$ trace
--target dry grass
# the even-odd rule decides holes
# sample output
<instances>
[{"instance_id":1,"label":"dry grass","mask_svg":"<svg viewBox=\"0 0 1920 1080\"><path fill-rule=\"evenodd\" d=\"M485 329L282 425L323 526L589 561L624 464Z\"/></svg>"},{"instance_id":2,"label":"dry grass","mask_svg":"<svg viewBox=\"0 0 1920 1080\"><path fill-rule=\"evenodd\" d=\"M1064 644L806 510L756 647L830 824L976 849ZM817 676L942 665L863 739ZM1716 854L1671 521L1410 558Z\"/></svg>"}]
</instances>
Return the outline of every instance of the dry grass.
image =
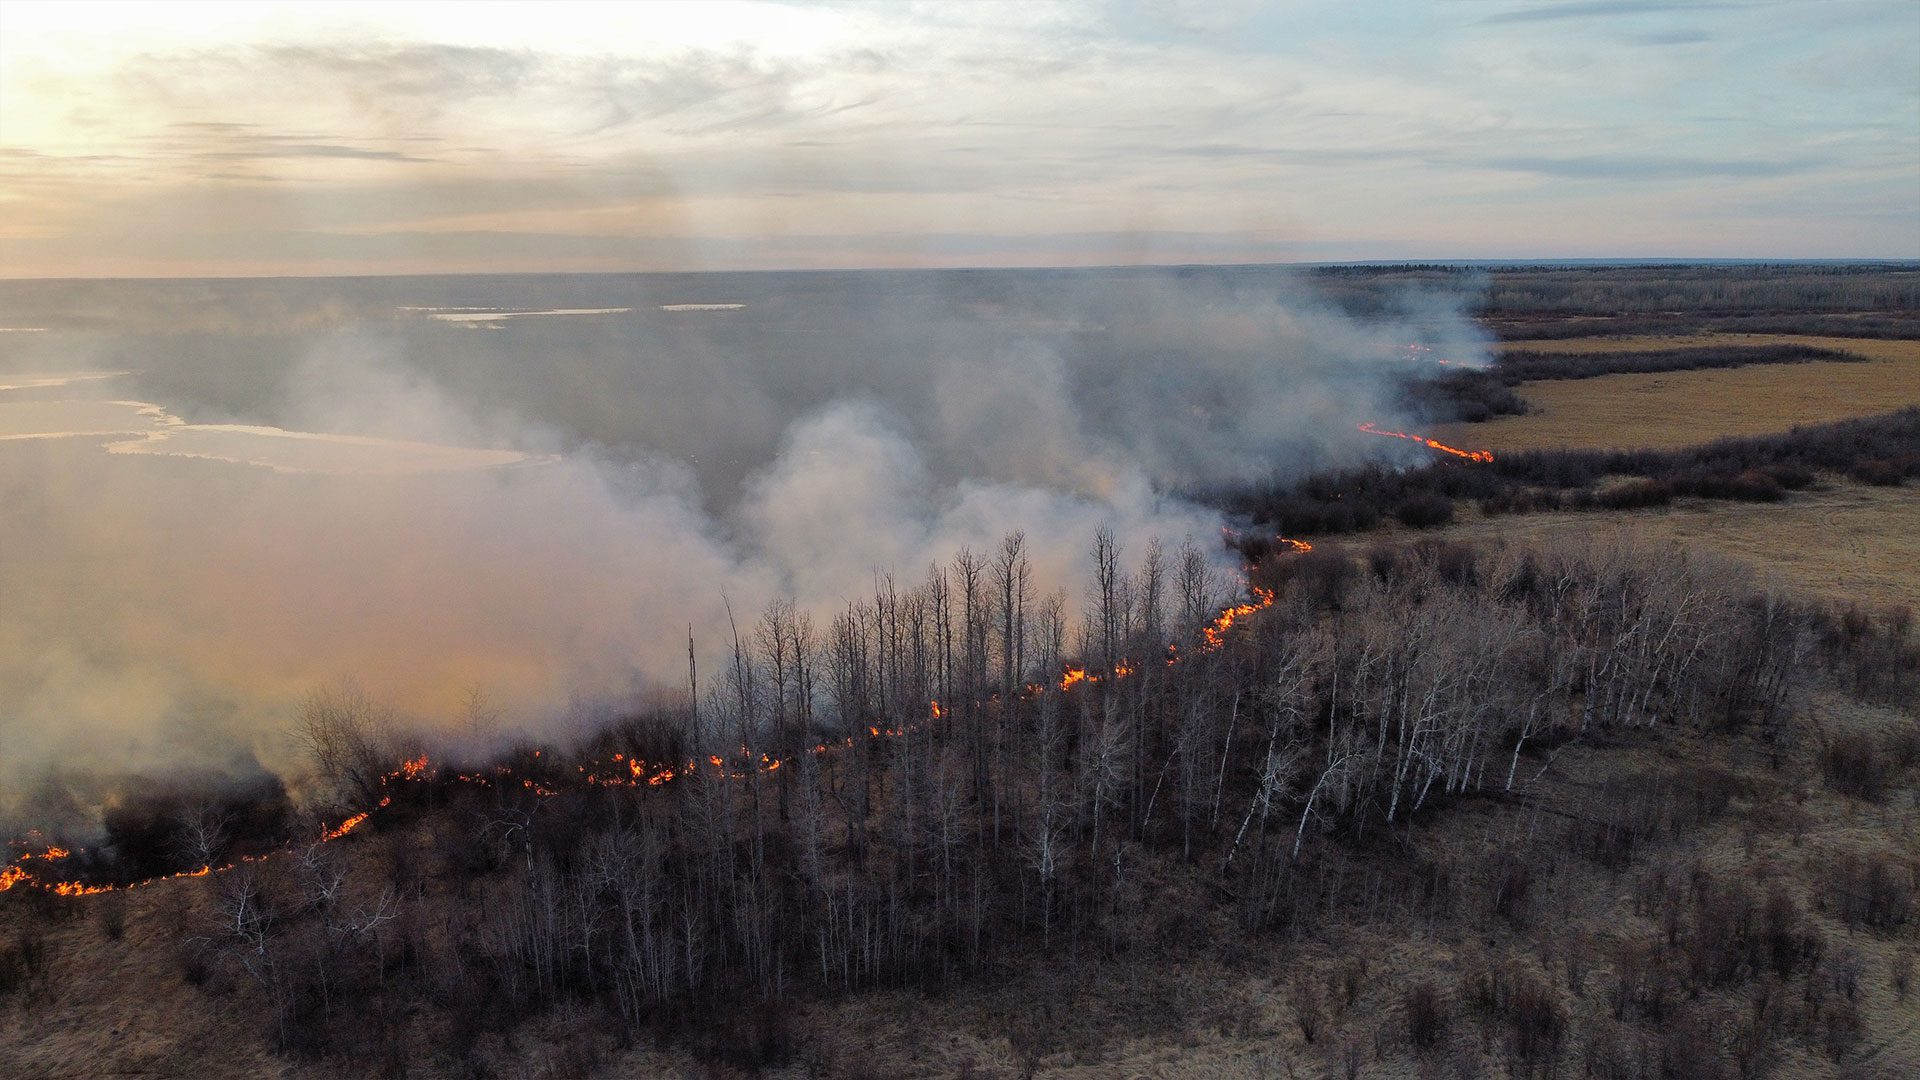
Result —
<instances>
[{"instance_id":1,"label":"dry grass","mask_svg":"<svg viewBox=\"0 0 1920 1080\"><path fill-rule=\"evenodd\" d=\"M111 1074L194 1077L290 1076L295 1070L268 1052L261 1034L265 1018L244 994L218 999L185 982L178 958L185 927L216 924L207 904L212 892L206 881L182 881L128 893L124 938L114 942L101 930L102 897L76 901L70 917L46 922L19 908L0 920L0 932L11 934L32 925L45 934L55 962L47 1000L0 1009L0 1076L85 1078Z\"/></svg>"},{"instance_id":2,"label":"dry grass","mask_svg":"<svg viewBox=\"0 0 1920 1080\"><path fill-rule=\"evenodd\" d=\"M939 992L883 991L818 999L802 1006L803 1059L770 1077L971 1077L1013 1080L1031 1062L1038 1077L1081 1079L1172 1076L1246 1080L1345 1076L1350 1047L1359 1077L1510 1076L1462 996L1468 973L1493 964L1537 972L1579 1024L1553 1075L1582 1076L1584 1034L1604 1025L1613 941L1661 941L1658 915L1635 909L1636 884L1658 865L1686 881L1698 867L1718 877L1791 892L1833 950L1858 954L1866 1042L1842 1065L1794 1034L1782 1038L1772 1076L1869 1080L1915 1075L1920 1063L1920 999L1897 997L1888 974L1914 943L1911 925L1890 933L1848 928L1820 904L1833 894L1824 869L1845 852L1895 850L1920 857L1920 770L1907 770L1876 803L1840 795L1822 782L1817 757L1821 729L1887 732L1914 719L1898 711L1820 697L1808 703L1809 732L1775 770L1752 740L1684 731L1567 749L1538 791L1546 808L1590 814L1599 780L1646 773L1737 772L1746 784L1725 815L1646 848L1618 873L1574 854L1544 861L1523 920L1491 914L1481 878L1462 878L1453 916L1429 922L1359 913L1298 938L1283 933L1241 937L1237 948L1198 950L1184 959L1169 940L1134 956L1102 961L1093 949L1078 967L1035 950ZM276 1059L265 1048L263 1017L245 986L216 994L183 984L170 944L187 928L206 924L212 881L190 879L133 894L124 942L106 941L90 899L79 918L54 924L62 973L50 1002L0 1011L0 1076L281 1076L290 1080L371 1073L372 1064ZM669 1047L613 1051L584 1068L562 1051L592 1016L538 1020L515 1036L513 1077L742 1077L742 1073L700 1066ZM1470 800L1421 820L1422 853L1476 873L1503 851L1553 850L1529 839L1544 820L1527 803ZM1403 992L1418 981L1438 987L1451 1019L1437 1046L1422 1053L1407 1039ZM1746 1015L1756 984L1705 989L1698 1012L1733 1025ZM1319 1037L1309 1045L1294 1020L1302 984L1317 991L1324 1011ZM1363 957L1368 965L1349 1006L1335 990L1339 973ZM408 1076L453 1078L446 1062L421 1059ZM1224 924L1205 935L1216 945L1235 941ZM1658 1040L1658 1023L1634 1025L1635 1036ZM371 844L347 849L371 858Z\"/></svg>"},{"instance_id":3,"label":"dry grass","mask_svg":"<svg viewBox=\"0 0 1920 1080\"><path fill-rule=\"evenodd\" d=\"M1611 375L1588 379L1528 383L1519 388L1533 412L1476 424L1449 425L1437 436L1450 443L1502 450L1545 448L1683 447L1723 436L1768 434L1794 426L1883 412L1920 402L1920 342L1774 335L1715 334L1686 337L1663 336L1510 343L1511 348L1568 353L1667 349L1692 346L1803 344L1866 356L1866 362L1816 362L1660 373Z\"/></svg>"},{"instance_id":4,"label":"dry grass","mask_svg":"<svg viewBox=\"0 0 1920 1080\"><path fill-rule=\"evenodd\" d=\"M1481 893L1463 883L1458 915L1433 924L1386 919L1327 926L1301 941L1281 935L1253 937L1240 963L1087 963L1069 980L1061 963L1037 958L943 994L873 993L823 1004L807 1020L833 1044L824 1076L1017 1078L1023 1064L1007 1035L1027 1017L1044 1032L1036 1077L1079 1080L1171 1076L1247 1080L1344 1076L1348 1047L1358 1049L1357 1076L1390 1080L1437 1076L1510 1076L1499 1049L1482 1044L1479 1025L1459 996L1463 975L1492 962L1539 971L1579 1023L1552 1076L1584 1076L1582 1036L1604 1026L1613 941L1662 941L1659 917L1635 908L1636 884L1658 865L1685 881L1696 871L1791 894L1836 953L1850 948L1862 962L1860 1005L1868 1038L1843 1065L1800 1037L1782 1038L1769 1076L1876 1080L1920 1074L1920 998L1899 999L1888 981L1897 957L1915 947L1910 927L1889 935L1850 929L1821 907L1833 892L1823 870L1835 855L1856 847L1920 854L1920 777L1911 772L1877 805L1837 794L1821 783L1811 736L1789 753L1777 771L1752 741L1677 731L1658 739L1570 748L1538 789L1545 805L1589 813L1598 781L1660 771L1732 771L1750 787L1719 818L1652 845L1617 874L1579 857L1562 858L1535 882L1529 917L1518 927L1487 913ZM1472 800L1422 821L1422 852L1467 867L1486 866L1501 849L1523 850L1540 820L1523 805ZM1438 1046L1422 1055L1405 1036L1404 989L1422 979L1438 986L1453 1019ZM1915 722L1903 713L1822 696L1808 702L1812 724L1879 732ZM1756 984L1704 989L1701 1011L1732 1030L1747 1014ZM1296 985L1322 988L1320 1036L1309 1045L1294 1020ZM1369 961L1356 1001L1342 1008L1331 984L1358 957ZM1127 1023L1128 1004L1160 1014L1153 1024ZM1645 1022L1631 1032L1656 1047L1663 1027Z\"/></svg>"},{"instance_id":5,"label":"dry grass","mask_svg":"<svg viewBox=\"0 0 1920 1080\"><path fill-rule=\"evenodd\" d=\"M1777 575L1784 584L1812 592L1871 603L1903 603L1920 611L1920 490L1836 484L1826 489L1798 493L1782 504L1764 504L1688 501L1666 508L1610 513L1542 513L1508 517L1469 517L1448 528L1445 534L1457 538L1509 537L1545 540L1562 535L1587 535L1599 530L1619 530L1644 541L1718 552Z\"/></svg>"}]
</instances>

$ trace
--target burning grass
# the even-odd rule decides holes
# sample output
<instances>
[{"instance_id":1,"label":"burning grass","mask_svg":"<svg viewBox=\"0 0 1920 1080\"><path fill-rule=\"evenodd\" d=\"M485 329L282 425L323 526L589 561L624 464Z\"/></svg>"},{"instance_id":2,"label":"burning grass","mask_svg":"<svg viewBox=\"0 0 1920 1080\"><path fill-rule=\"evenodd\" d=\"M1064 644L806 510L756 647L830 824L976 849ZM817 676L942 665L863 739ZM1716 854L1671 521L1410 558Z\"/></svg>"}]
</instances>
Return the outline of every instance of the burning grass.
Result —
<instances>
[{"instance_id":1,"label":"burning grass","mask_svg":"<svg viewBox=\"0 0 1920 1080\"><path fill-rule=\"evenodd\" d=\"M1363 468L1217 492L1213 499L1227 509L1292 535L1367 531L1392 515L1413 528L1431 528L1451 521L1455 502L1472 499L1485 514L1510 514L1562 509L1605 510L1664 505L1679 497L1774 503L1829 476L1895 487L1920 473L1920 406L1762 436L1721 439L1676 450L1611 451L1564 449L1503 453L1493 460L1463 460L1457 454L1414 469Z\"/></svg>"},{"instance_id":2,"label":"burning grass","mask_svg":"<svg viewBox=\"0 0 1920 1080\"><path fill-rule=\"evenodd\" d=\"M287 834L290 808L276 778L263 792L242 786L197 798L184 790L140 795L110 809L106 822L108 856L63 847L35 834L9 842L10 860L0 867L0 894L20 887L75 898L226 872L264 860ZM360 787L368 804L331 824L320 823L316 843L328 844L355 834L399 802L419 803L421 791L459 788L528 793L542 799L596 789L654 789L679 781L682 787L705 776L736 782L792 769L803 759L858 750L863 743L905 738L947 718L938 699L929 699L926 716L887 725L871 724L780 757L742 744L737 751L682 757L683 738L662 738L658 722L646 725L655 743L673 746L677 755L666 761L609 747L634 744L641 730L630 723L624 733L609 732L569 757L534 748L488 766L442 767L423 752L408 757ZM1274 591L1251 585L1249 600L1228 605L1200 627L1188 656L1205 655L1226 647L1234 627L1275 604ZM308 742L313 746L372 745L369 733L355 729L356 718L333 698L310 702L310 724ZM1140 662L1123 657L1102 671L1066 663L1053 686L1025 683L1021 700L1131 679L1142 671ZM1293 553L1311 552L1311 544L1281 537L1267 549ZM1183 660L1177 645L1168 645L1164 662L1170 668ZM995 702L975 701L975 711Z\"/></svg>"}]
</instances>

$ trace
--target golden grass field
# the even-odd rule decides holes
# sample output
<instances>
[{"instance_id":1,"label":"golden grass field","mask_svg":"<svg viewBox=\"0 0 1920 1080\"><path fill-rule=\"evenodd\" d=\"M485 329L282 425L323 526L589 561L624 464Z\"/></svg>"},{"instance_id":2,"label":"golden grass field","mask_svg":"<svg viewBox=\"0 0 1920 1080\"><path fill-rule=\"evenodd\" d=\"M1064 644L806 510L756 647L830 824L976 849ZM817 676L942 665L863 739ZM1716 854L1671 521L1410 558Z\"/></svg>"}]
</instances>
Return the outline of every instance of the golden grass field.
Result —
<instances>
[{"instance_id":1,"label":"golden grass field","mask_svg":"<svg viewBox=\"0 0 1920 1080\"><path fill-rule=\"evenodd\" d=\"M1514 342L1512 348L1566 353L1663 349L1708 345L1806 344L1868 356L1865 363L1815 362L1537 382L1518 388L1535 411L1523 416L1448 426L1439 437L1460 446L1501 450L1571 448L1687 446L1718 436L1771 433L1799 424L1872 414L1920 403L1920 341L1726 334ZM1790 587L1868 603L1898 603L1920 610L1920 489L1871 488L1833 478L1778 505L1684 500L1671 507L1620 513L1545 513L1490 518L1468 515L1446 532L1461 538L1507 537L1536 539L1614 529L1642 539L1713 551L1751 564Z\"/></svg>"},{"instance_id":2,"label":"golden grass field","mask_svg":"<svg viewBox=\"0 0 1920 1080\"><path fill-rule=\"evenodd\" d=\"M1644 374L1625 374L1524 384L1518 389L1534 411L1526 415L1443 427L1437 437L1452 444L1500 451L1551 447L1604 448L1688 446L1722 436L1767 434L1795 426L1887 411L1920 403L1920 341L1908 341L1743 334L1708 334L1685 337L1663 336L1513 342L1508 348L1547 352L1579 353L1727 345L1804 344L1866 356L1865 363L1817 362Z\"/></svg>"}]
</instances>

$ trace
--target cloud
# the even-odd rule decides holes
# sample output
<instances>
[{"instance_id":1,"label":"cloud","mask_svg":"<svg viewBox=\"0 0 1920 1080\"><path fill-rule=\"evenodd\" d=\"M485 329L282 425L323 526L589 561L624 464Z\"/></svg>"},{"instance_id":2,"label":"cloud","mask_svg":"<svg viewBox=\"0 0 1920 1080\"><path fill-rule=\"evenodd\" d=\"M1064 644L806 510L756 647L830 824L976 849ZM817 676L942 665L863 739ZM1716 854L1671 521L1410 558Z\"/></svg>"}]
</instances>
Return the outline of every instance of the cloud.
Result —
<instances>
[{"instance_id":1,"label":"cloud","mask_svg":"<svg viewBox=\"0 0 1920 1080\"><path fill-rule=\"evenodd\" d=\"M34 233L68 235L77 253L132 236L134 246L174 245L166 265L190 266L207 251L255 251L215 273L265 265L343 268L336 248L360 246L360 271L618 268L616 249L744 252L733 265L836 265L855 247L911 259L916 235L927 262L1030 245L1025 238L1058 234L1060 260L1079 261L1088 235L1134 236L1138 253L1196 250L1188 237L1239 232L1264 239L1223 258L1361 246L1374 258L1545 248L1579 256L1589 219L1648 213L1638 188L1649 180L1711 178L1733 189L1801 185L1793 218L1737 230L1765 256L1901 254L1920 236L1836 225L1817 251L1819 176L1920 163L1920 139L1888 118L1913 114L1910 73L1920 56L1912 5L1781 3L1754 19L1740 6L1620 1L1436 8L1413 20L1308 3L1281 20L1253 8L1216 27L1129 9L928 9L769 7L727 26L700 19L519 20L507 9L436 36L419 25L193 41L181 33L72 72L22 51L0 65L0 92L37 108L8 110L9 158L0 186L30 197ZM1725 238L1732 222L1709 206L1652 223L1682 252ZM141 272L100 255L49 264L43 252L0 273ZM407 233L499 234L496 258L463 241L404 242ZM1560 212L1523 221L1514 204L1559 200ZM523 237L590 237L572 254ZM170 222L235 236L202 242ZM286 238L280 254L256 250L268 234ZM1585 182L1577 197L1551 185L1575 176ZM324 233L395 237L333 243ZM1816 140L1826 170L1803 164ZM820 236L815 253L791 241Z\"/></svg>"},{"instance_id":2,"label":"cloud","mask_svg":"<svg viewBox=\"0 0 1920 1080\"><path fill-rule=\"evenodd\" d=\"M1771 178L1795 175L1827 167L1827 163L1806 159L1780 161L1622 156L1517 157L1490 157L1483 162L1486 167L1531 173L1562 179L1645 181L1683 180L1711 178Z\"/></svg>"},{"instance_id":3,"label":"cloud","mask_svg":"<svg viewBox=\"0 0 1920 1080\"><path fill-rule=\"evenodd\" d=\"M1754 7L1750 2L1714 2L1710 0L1689 0L1683 3L1672 0L1580 0L1580 2L1554 3L1516 9L1487 16L1478 21L1483 25L1553 22L1578 19L1605 19L1636 16L1677 14L1698 14L1715 11L1728 11Z\"/></svg>"},{"instance_id":4,"label":"cloud","mask_svg":"<svg viewBox=\"0 0 1920 1080\"><path fill-rule=\"evenodd\" d=\"M1645 32L1626 35L1626 40L1635 45L1651 47L1663 47L1704 44L1718 40L1716 35L1696 29L1684 29L1661 32Z\"/></svg>"},{"instance_id":5,"label":"cloud","mask_svg":"<svg viewBox=\"0 0 1920 1080\"><path fill-rule=\"evenodd\" d=\"M286 137L272 137L254 148L242 150L203 151L195 156L211 160L244 160L290 158L328 158L409 163L428 163L434 160L398 151L374 149L338 144L296 142Z\"/></svg>"}]
</instances>

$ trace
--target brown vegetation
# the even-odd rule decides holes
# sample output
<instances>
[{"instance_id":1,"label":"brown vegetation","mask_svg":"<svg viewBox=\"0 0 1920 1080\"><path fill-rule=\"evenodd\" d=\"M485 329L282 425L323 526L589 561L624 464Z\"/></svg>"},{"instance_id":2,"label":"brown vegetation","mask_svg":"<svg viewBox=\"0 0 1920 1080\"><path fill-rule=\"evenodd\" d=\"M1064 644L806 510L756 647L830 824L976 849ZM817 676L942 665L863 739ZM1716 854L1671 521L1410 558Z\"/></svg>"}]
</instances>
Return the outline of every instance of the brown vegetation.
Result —
<instances>
[{"instance_id":1,"label":"brown vegetation","mask_svg":"<svg viewBox=\"0 0 1920 1080\"><path fill-rule=\"evenodd\" d=\"M1877 488L1839 482L1800 493L1781 503L1694 502L1597 517L1588 512L1542 512L1523 515L1467 516L1440 532L1448 538L1483 540L1499 537L1545 542L1599 532L1623 534L1649 544L1695 551L1713 551L1738 560L1793 586L1840 600L1857 597L1920 612L1920 491L1913 486Z\"/></svg>"},{"instance_id":2,"label":"brown vegetation","mask_svg":"<svg viewBox=\"0 0 1920 1080\"><path fill-rule=\"evenodd\" d=\"M1607 549L1375 551L1362 568L1334 553L1276 561L1262 576L1276 603L1218 650L1145 666L1212 613L1206 578L1149 559L1127 574L1108 543L1096 543L1089 621L1069 636L1054 604L1027 597L1017 540L991 560L966 559L912 591L885 589L821 632L776 611L703 699L696 739L833 738L848 727L899 730L765 774L541 798L525 787L423 786L365 834L136 895L118 942L73 901L7 969L24 972L3 1019L9 1065L46 1071L48 1018L106 1006L86 962L162 987L192 1010L238 1018L242 1061L267 1053L295 1072L489 1074L544 1060L543 1076L628 1073L661 1052L714 1069L945 1074L1010 1075L1118 1067L1129 1029L1249 1076L1260 1060L1362 1075L1429 1068L1506 1075L1708 1075L1794 1062L1798 1072L1870 1066L1899 1042L1896 965L1912 936L1919 851L1823 828L1828 808L1857 803L1912 819L1915 762L1902 750L1860 775L1858 740L1898 750L1913 718L1850 703L1844 730L1820 711L1848 698L1848 663L1874 655L1905 694L1916 684L1908 653L1867 648L1909 628L1756 595L1726 570L1660 554ZM835 1025L883 1002L893 1056L855 1061ZM1066 689L1023 689L1071 656L1103 678ZM2 915L12 926L41 926L49 913L21 889ZM956 1039L909 1050L914 1022ZM1131 1020L1107 1002L1131 997L1154 1012ZM811 679L813 715L788 713ZM1001 1014L964 1002L990 987ZM946 723L917 723L937 698Z\"/></svg>"},{"instance_id":3,"label":"brown vegetation","mask_svg":"<svg viewBox=\"0 0 1920 1080\"><path fill-rule=\"evenodd\" d=\"M636 717L574 747L524 747L491 764L528 784L388 783L400 752L378 706L344 687L310 700L304 728L327 816L390 802L359 831L218 874L71 901L26 887L0 895L0 1070L10 1075L878 1076L1897 1077L1920 1072L1912 982L1920 920L1920 639L1896 599L1920 604L1920 497L1906 485L1905 428L1869 424L1667 455L1542 455L1327 483L1322 500L1444 538L1272 556L1255 581L1273 591L1211 649L1200 629L1224 598L1199 561L1151 554L1129 571L1105 537L1096 542L1085 619L1070 625L1059 598L1035 596L1018 538L903 589L891 581L824 627L783 606L742 632L733 665L703 677L699 708ZM1579 336L1623 327L1849 323L1859 337L1920 335L1912 274L1843 268L1713 274L1618 268L1497 273L1487 309L1504 335L1524 326L1595 355L1628 346ZM1694 408L1732 394L1710 426L1775 431L1793 408L1738 380L1767 369L1802 391L1823 368L1920 370L1909 341L1876 361L1585 379L1559 407L1598 410L1587 423L1659 445L1697 445L1693 410L1645 413L1610 379L1683 380ZM135 858L181 867L286 831L284 794L233 802L171 792L127 818L126 849L82 868L104 883L136 876ZM621 754L676 761L764 746L780 769L698 772L660 788L568 786L567 773ZM1479 516L1476 502L1520 483L1578 493L1586 510ZM1884 410L1884 381L1818 405L1840 415ZM1829 596L1812 600L1707 553L1717 547ZM1364 298L1396 270L1322 274ZM1591 538L1602 508L1639 543Z\"/></svg>"}]
</instances>

